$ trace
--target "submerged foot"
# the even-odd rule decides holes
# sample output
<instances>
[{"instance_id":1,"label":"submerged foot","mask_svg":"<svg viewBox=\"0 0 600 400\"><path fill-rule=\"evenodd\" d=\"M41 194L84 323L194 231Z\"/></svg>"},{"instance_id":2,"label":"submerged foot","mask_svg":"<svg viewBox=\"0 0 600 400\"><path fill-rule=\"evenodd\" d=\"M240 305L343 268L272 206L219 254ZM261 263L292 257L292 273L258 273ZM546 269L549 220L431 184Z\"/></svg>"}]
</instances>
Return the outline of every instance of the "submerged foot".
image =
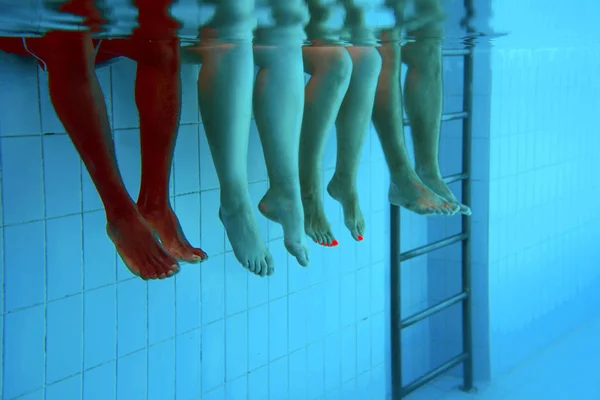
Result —
<instances>
[{"instance_id":1,"label":"submerged foot","mask_svg":"<svg viewBox=\"0 0 600 400\"><path fill-rule=\"evenodd\" d=\"M186 238L177 217L170 206L162 207L162 209L138 206L140 213L146 220L150 226L159 237L164 248L176 259L180 261L193 262L201 262L207 260L208 256L202 249L193 247Z\"/></svg>"},{"instance_id":2,"label":"submerged foot","mask_svg":"<svg viewBox=\"0 0 600 400\"><path fill-rule=\"evenodd\" d=\"M328 247L334 247L338 245L338 242L331 231L330 225L325 215L321 200L315 195L310 196L303 196L302 201L304 212L304 228L307 235L318 244Z\"/></svg>"},{"instance_id":3,"label":"submerged foot","mask_svg":"<svg viewBox=\"0 0 600 400\"><path fill-rule=\"evenodd\" d=\"M388 196L390 203L394 205L402 207L421 215L454 215L458 210L458 206L453 204L444 198L435 193L424 184L414 170L410 170L394 173L392 174Z\"/></svg>"},{"instance_id":4,"label":"submerged foot","mask_svg":"<svg viewBox=\"0 0 600 400\"><path fill-rule=\"evenodd\" d=\"M343 209L344 219L344 223L349 230L353 238L357 241L362 241L364 238L366 227L364 217L360 208L357 191L354 184L339 179L334 175L327 187L327 191L331 197L340 203Z\"/></svg>"},{"instance_id":5,"label":"submerged foot","mask_svg":"<svg viewBox=\"0 0 600 400\"><path fill-rule=\"evenodd\" d=\"M114 244L118 253L129 270L135 275L145 279L160 279L171 276L179 271L179 267L177 262L156 239L151 228L137 210L127 212L116 215L107 216L107 234Z\"/></svg>"},{"instance_id":6,"label":"submerged foot","mask_svg":"<svg viewBox=\"0 0 600 400\"><path fill-rule=\"evenodd\" d=\"M471 209L467 206L459 202L454 195L446 183L444 182L442 177L438 174L418 173L418 175L424 184L428 187L434 192L440 196L446 199L451 203L458 207L458 212L465 215L471 215L472 213Z\"/></svg>"},{"instance_id":7,"label":"submerged foot","mask_svg":"<svg viewBox=\"0 0 600 400\"><path fill-rule=\"evenodd\" d=\"M224 226L236 258L242 266L257 275L262 277L274 274L274 263L272 257L260 235L258 224L249 204L242 203L242 205L234 208L228 209L222 205L219 211L219 217Z\"/></svg>"},{"instance_id":8,"label":"submerged foot","mask_svg":"<svg viewBox=\"0 0 600 400\"><path fill-rule=\"evenodd\" d=\"M296 257L298 263L302 266L307 266L309 263L309 252L304 237L304 218L302 204L299 193L295 194L293 190L280 190L270 187L260 202L258 207L263 216L274 222L278 223L282 226L284 234L284 244L289 253Z\"/></svg>"}]
</instances>

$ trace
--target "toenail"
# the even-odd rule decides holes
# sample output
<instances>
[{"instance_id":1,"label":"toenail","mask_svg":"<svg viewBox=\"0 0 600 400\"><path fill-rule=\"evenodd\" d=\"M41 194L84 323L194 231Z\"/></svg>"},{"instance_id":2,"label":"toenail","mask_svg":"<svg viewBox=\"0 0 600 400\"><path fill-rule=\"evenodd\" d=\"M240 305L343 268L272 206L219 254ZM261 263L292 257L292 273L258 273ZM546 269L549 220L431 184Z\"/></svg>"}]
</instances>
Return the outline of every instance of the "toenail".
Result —
<instances>
[{"instance_id":1,"label":"toenail","mask_svg":"<svg viewBox=\"0 0 600 400\"><path fill-rule=\"evenodd\" d=\"M363 241L364 237L363 239L363 236L359 235L358 238L359 241Z\"/></svg>"}]
</instances>

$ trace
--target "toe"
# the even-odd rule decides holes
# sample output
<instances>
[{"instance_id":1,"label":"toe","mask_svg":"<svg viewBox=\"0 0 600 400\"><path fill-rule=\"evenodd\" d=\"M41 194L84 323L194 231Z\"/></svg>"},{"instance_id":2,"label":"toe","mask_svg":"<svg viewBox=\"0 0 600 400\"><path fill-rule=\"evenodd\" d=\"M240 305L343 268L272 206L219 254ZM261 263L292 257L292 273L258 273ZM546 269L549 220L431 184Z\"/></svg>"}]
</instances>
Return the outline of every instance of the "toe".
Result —
<instances>
[{"instance_id":1,"label":"toe","mask_svg":"<svg viewBox=\"0 0 600 400\"><path fill-rule=\"evenodd\" d=\"M268 265L266 260L265 259L261 259L260 262L261 274L263 273L265 274L261 276L269 275L268 274Z\"/></svg>"},{"instance_id":2,"label":"toe","mask_svg":"<svg viewBox=\"0 0 600 400\"><path fill-rule=\"evenodd\" d=\"M354 239L354 240L359 241L361 240L360 237L361 236L358 230L357 224L356 223L351 225L349 224L348 223L348 227L350 231L351 235Z\"/></svg>"},{"instance_id":3,"label":"toe","mask_svg":"<svg viewBox=\"0 0 600 400\"><path fill-rule=\"evenodd\" d=\"M252 267L253 265L253 270L254 274L258 275L259 277L261 274L261 269L260 262L256 261L258 260L253 260L252 262L251 260Z\"/></svg>"},{"instance_id":4,"label":"toe","mask_svg":"<svg viewBox=\"0 0 600 400\"><path fill-rule=\"evenodd\" d=\"M244 264L245 268L249 270L249 271L254 273L255 271L255 267L254 263L248 260Z\"/></svg>"},{"instance_id":5,"label":"toe","mask_svg":"<svg viewBox=\"0 0 600 400\"><path fill-rule=\"evenodd\" d=\"M308 263L308 250L300 243L294 243L287 246L289 252L296 258L298 263L302 266L306 266Z\"/></svg>"},{"instance_id":6,"label":"toe","mask_svg":"<svg viewBox=\"0 0 600 400\"><path fill-rule=\"evenodd\" d=\"M309 256L309 252L307 248L303 247L302 250L302 262L299 263L304 267L306 267L308 266L310 261Z\"/></svg>"},{"instance_id":7,"label":"toe","mask_svg":"<svg viewBox=\"0 0 600 400\"><path fill-rule=\"evenodd\" d=\"M296 256L297 261L301 266L306 267L308 264L308 255L306 251L303 251Z\"/></svg>"},{"instance_id":8,"label":"toe","mask_svg":"<svg viewBox=\"0 0 600 400\"><path fill-rule=\"evenodd\" d=\"M257 259L255 263L256 267L256 273L261 277L263 277L267 275L267 270L266 265L263 265L263 262L261 260Z\"/></svg>"},{"instance_id":9,"label":"toe","mask_svg":"<svg viewBox=\"0 0 600 400\"><path fill-rule=\"evenodd\" d=\"M317 242L320 245L324 245L325 239L324 235L319 232L319 233L316 234Z\"/></svg>"},{"instance_id":10,"label":"toe","mask_svg":"<svg viewBox=\"0 0 600 400\"><path fill-rule=\"evenodd\" d=\"M309 236L316 244L318 241L318 239L315 233L312 229L306 228L305 227L305 232L307 236Z\"/></svg>"},{"instance_id":11,"label":"toe","mask_svg":"<svg viewBox=\"0 0 600 400\"><path fill-rule=\"evenodd\" d=\"M178 270L179 266L175 259L170 257L170 256L158 254L148 261L148 267L145 271L147 276L150 278L155 279L159 278L163 274L168 277L174 275Z\"/></svg>"},{"instance_id":12,"label":"toe","mask_svg":"<svg viewBox=\"0 0 600 400\"><path fill-rule=\"evenodd\" d=\"M331 247L333 244L334 239L332 234L328 232L326 235L326 243L328 247Z\"/></svg>"},{"instance_id":13,"label":"toe","mask_svg":"<svg viewBox=\"0 0 600 400\"><path fill-rule=\"evenodd\" d=\"M194 248L193 251L194 260L197 262L203 262L207 260L208 258L208 256L202 249L198 248Z\"/></svg>"},{"instance_id":14,"label":"toe","mask_svg":"<svg viewBox=\"0 0 600 400\"><path fill-rule=\"evenodd\" d=\"M265 258L265 259L267 266L267 275L270 276L274 274L274 261L271 254L269 252Z\"/></svg>"},{"instance_id":15,"label":"toe","mask_svg":"<svg viewBox=\"0 0 600 400\"><path fill-rule=\"evenodd\" d=\"M177 274L180 270L179 266L177 263L172 263L168 269L167 275L170 276Z\"/></svg>"},{"instance_id":16,"label":"toe","mask_svg":"<svg viewBox=\"0 0 600 400\"><path fill-rule=\"evenodd\" d=\"M459 206L459 211L460 213L468 216L468 215L472 215L472 211L468 206L461 204Z\"/></svg>"},{"instance_id":17,"label":"toe","mask_svg":"<svg viewBox=\"0 0 600 400\"><path fill-rule=\"evenodd\" d=\"M152 263L148 262L149 266L142 269L140 275L141 278L145 280L157 279L160 274L164 273L162 268L158 267L154 267L154 265L161 265L157 263Z\"/></svg>"},{"instance_id":18,"label":"toe","mask_svg":"<svg viewBox=\"0 0 600 400\"><path fill-rule=\"evenodd\" d=\"M435 214L435 210L434 209L429 207L424 207L426 208L418 208L414 211L421 215L430 215Z\"/></svg>"},{"instance_id":19,"label":"toe","mask_svg":"<svg viewBox=\"0 0 600 400\"><path fill-rule=\"evenodd\" d=\"M460 205L457 203L451 203L448 209L450 213L449 215L455 215L460 209Z\"/></svg>"},{"instance_id":20,"label":"toe","mask_svg":"<svg viewBox=\"0 0 600 400\"><path fill-rule=\"evenodd\" d=\"M358 225L358 232L359 236L364 236L365 234L366 229L366 225L365 221L361 221Z\"/></svg>"}]
</instances>

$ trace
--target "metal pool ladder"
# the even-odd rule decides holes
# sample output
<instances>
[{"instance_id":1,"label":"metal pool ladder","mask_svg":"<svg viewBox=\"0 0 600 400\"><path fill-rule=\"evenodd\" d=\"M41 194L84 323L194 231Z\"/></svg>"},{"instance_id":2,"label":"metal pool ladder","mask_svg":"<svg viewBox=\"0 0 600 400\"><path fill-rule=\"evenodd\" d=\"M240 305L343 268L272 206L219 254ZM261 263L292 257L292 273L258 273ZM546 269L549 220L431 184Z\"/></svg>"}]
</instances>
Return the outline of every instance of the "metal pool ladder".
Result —
<instances>
[{"instance_id":1,"label":"metal pool ladder","mask_svg":"<svg viewBox=\"0 0 600 400\"><path fill-rule=\"evenodd\" d=\"M392 205L390 211L390 223L391 261L390 272L391 296L391 358L392 400L400 400L457 366L463 364L463 381L462 390L469 391L473 388L473 351L471 301L471 232L470 217L462 215L462 232L452 236L406 252L401 252L400 208ZM461 292L431 307L405 318L401 314L401 266L403 262L453 244L461 241L462 263L462 287ZM458 303L462 303L462 353L456 356L405 386L402 385L403 370L402 365L402 331L407 328ZM446 184L462 180L462 202L471 205L471 185L472 107L473 93L472 89L473 67L472 40L468 40L465 49L446 51L442 52L444 57L463 57L464 73L463 112L443 114L442 121L463 119L462 136L462 173L444 177ZM466 0L467 13L471 12L470 1Z\"/></svg>"}]
</instances>

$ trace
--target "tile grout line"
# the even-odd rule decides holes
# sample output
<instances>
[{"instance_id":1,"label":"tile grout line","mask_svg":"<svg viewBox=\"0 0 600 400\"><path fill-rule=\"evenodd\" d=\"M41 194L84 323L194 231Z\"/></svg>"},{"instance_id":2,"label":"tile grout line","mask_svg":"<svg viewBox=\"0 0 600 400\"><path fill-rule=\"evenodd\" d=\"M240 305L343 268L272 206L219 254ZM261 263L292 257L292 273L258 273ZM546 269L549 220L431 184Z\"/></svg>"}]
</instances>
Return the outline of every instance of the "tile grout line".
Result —
<instances>
[{"instance_id":1,"label":"tile grout line","mask_svg":"<svg viewBox=\"0 0 600 400\"><path fill-rule=\"evenodd\" d=\"M43 305L44 315L44 329L43 327L44 343L43 347L44 355L44 368L42 384L42 399L46 398L46 389L48 366L48 307L47 309L48 301L48 250L47 235L48 237L46 217L47 216L46 191L45 172L44 141L40 134L39 140L41 161L41 166L42 202L43 227L44 231L43 238L43 249L44 253L43 260L43 276L44 282L43 295L44 301ZM40 91L40 68L36 65L36 83L38 114L40 118L39 133L43 131Z\"/></svg>"},{"instance_id":2,"label":"tile grout line","mask_svg":"<svg viewBox=\"0 0 600 400\"><path fill-rule=\"evenodd\" d=\"M80 158L78 163L79 169L79 178L80 200L80 210L79 219L81 226L81 233L79 247L81 250L80 258L81 278L80 286L81 294L81 303L82 311L81 310L82 319L81 356L80 396L83 400L85 391L85 381L84 377L85 365L85 322L86 318L85 309L86 304L85 297L85 250L84 246L85 240L85 234L83 213L84 207L83 180L84 182L83 163Z\"/></svg>"},{"instance_id":3,"label":"tile grout line","mask_svg":"<svg viewBox=\"0 0 600 400\"><path fill-rule=\"evenodd\" d=\"M3 252L0 255L0 272L2 279L0 286L0 294L2 301L0 308L0 324L1 322L0 331L0 398L3 394L4 388L4 367L5 363L4 354L5 323L5 286L4 284L6 279L5 270L5 265L6 261L5 256L6 251L4 247L5 245L4 228L0 226L0 250ZM3 225L4 219L3 186L3 175L1 150L0 153L0 225ZM0 148L2 140L0 137Z\"/></svg>"},{"instance_id":4,"label":"tile grout line","mask_svg":"<svg viewBox=\"0 0 600 400\"><path fill-rule=\"evenodd\" d=\"M118 260L119 256L115 250L114 254L115 276L114 291L115 307L114 305L115 325L114 333L115 343L115 359L114 382L113 386L115 395L116 397L118 394L118 373L119 365L118 358L119 353L118 348L119 348L118 333L118 302L119 298L118 293L118 286L119 282L118 275L119 264ZM113 70L113 66L110 66L109 72L110 92L110 105L111 113L109 117L110 121L109 122L111 127L114 127L114 104L113 97L114 99ZM113 146L116 155L116 146L114 129L111 129L111 138L113 141ZM105 97L104 101L106 101Z\"/></svg>"},{"instance_id":5,"label":"tile grout line","mask_svg":"<svg viewBox=\"0 0 600 400\"><path fill-rule=\"evenodd\" d=\"M198 208L199 216L198 220L199 246L202 250L203 235L202 234L202 212L201 169L201 162L200 131L199 124L196 128L195 136L197 140L196 152L198 163L198 178L197 182L198 194ZM198 296L200 304L198 310L198 326L200 338L199 348L200 356L199 362L200 364L198 380L200 389L200 395L201 397L203 392L202 377L202 369L204 364L202 359L203 355L202 348L202 336L203 338L202 329L202 289L202 269L198 273L198 284L199 292ZM194 110L199 114L199 109L197 105ZM175 314L177 314L177 308L175 304ZM205 261L202 261L198 264L201 264Z\"/></svg>"}]
</instances>

